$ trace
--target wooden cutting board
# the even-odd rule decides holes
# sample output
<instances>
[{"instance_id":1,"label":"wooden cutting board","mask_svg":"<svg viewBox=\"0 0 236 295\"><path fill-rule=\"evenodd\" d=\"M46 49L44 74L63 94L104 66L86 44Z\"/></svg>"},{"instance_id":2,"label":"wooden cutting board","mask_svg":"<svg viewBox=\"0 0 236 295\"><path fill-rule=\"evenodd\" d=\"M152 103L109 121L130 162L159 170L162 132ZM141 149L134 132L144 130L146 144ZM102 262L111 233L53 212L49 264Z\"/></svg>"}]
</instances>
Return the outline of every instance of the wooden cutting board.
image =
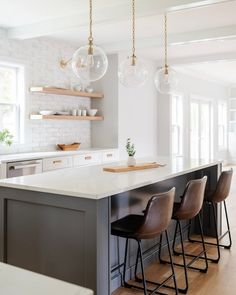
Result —
<instances>
[{"instance_id":1,"label":"wooden cutting board","mask_svg":"<svg viewBox=\"0 0 236 295\"><path fill-rule=\"evenodd\" d=\"M107 167L103 168L103 171L116 173L132 171L148 169L163 167L166 165L155 163L157 162L153 162L151 163L140 163L136 165L131 167L127 166L121 166Z\"/></svg>"}]
</instances>

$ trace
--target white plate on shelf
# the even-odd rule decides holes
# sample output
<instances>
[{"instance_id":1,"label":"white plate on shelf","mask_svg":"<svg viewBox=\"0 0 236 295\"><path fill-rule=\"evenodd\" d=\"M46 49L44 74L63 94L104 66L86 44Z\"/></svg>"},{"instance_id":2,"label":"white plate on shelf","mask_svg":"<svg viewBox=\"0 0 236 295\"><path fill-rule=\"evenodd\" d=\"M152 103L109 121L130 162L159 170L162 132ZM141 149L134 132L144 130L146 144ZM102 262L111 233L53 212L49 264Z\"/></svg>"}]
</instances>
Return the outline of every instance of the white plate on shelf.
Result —
<instances>
[{"instance_id":1,"label":"white plate on shelf","mask_svg":"<svg viewBox=\"0 0 236 295\"><path fill-rule=\"evenodd\" d=\"M42 115L46 115L45 116L49 115L53 115L57 113L55 111L43 110L38 112L40 113L38 114Z\"/></svg>"}]
</instances>

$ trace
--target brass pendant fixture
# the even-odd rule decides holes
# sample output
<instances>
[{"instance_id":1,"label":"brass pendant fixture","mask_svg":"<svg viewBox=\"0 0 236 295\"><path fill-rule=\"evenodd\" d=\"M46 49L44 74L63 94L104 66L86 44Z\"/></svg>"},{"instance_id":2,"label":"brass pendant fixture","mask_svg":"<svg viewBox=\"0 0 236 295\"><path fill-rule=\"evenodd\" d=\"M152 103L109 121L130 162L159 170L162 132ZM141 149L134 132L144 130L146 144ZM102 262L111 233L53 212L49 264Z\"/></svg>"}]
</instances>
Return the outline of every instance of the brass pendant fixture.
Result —
<instances>
[{"instance_id":1,"label":"brass pendant fixture","mask_svg":"<svg viewBox=\"0 0 236 295\"><path fill-rule=\"evenodd\" d=\"M135 27L135 0L132 0L132 52L131 56L127 58L127 59L120 63L118 71L118 75L120 83L122 84L126 87L135 87L143 85L147 80L148 76L148 71L146 67L142 61L138 59L136 55L135 40L135 32L136 34Z\"/></svg>"},{"instance_id":2,"label":"brass pendant fixture","mask_svg":"<svg viewBox=\"0 0 236 295\"><path fill-rule=\"evenodd\" d=\"M75 74L80 80L88 82L93 82L98 80L102 78L105 74L107 70L108 66L108 60L106 55L104 51L99 47L94 45L93 32L92 33L93 23L92 15L93 9L92 4L92 0L89 0L89 31L88 44L79 48L79 49L75 51L71 59L66 61L61 59L60 64L61 68L66 68L67 64L71 62L72 69Z\"/></svg>"},{"instance_id":3,"label":"brass pendant fixture","mask_svg":"<svg viewBox=\"0 0 236 295\"><path fill-rule=\"evenodd\" d=\"M177 74L176 73L168 64L168 48L167 29L167 14L165 14L164 17L164 24L165 46L164 44L165 50L165 56L164 67L157 71L155 75L154 80L157 90L161 93L166 94L170 94L175 92L178 84Z\"/></svg>"}]
</instances>

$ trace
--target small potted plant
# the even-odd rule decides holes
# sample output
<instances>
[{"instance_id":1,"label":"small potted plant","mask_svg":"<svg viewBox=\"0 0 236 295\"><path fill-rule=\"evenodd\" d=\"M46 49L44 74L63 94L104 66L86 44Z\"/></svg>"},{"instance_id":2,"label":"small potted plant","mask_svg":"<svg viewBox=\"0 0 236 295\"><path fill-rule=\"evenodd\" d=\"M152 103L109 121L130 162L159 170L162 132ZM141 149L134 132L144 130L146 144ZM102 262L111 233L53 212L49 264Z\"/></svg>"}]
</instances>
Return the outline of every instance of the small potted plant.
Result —
<instances>
[{"instance_id":1,"label":"small potted plant","mask_svg":"<svg viewBox=\"0 0 236 295\"><path fill-rule=\"evenodd\" d=\"M2 129L4 130L0 131L0 143L6 144L6 145L10 146L12 143L13 136L8 129Z\"/></svg>"},{"instance_id":2,"label":"small potted plant","mask_svg":"<svg viewBox=\"0 0 236 295\"><path fill-rule=\"evenodd\" d=\"M127 166L128 165L130 167L134 166L136 165L136 161L134 157L134 156L136 152L134 144L131 143L130 138L129 139L128 137L126 146L126 150L128 154Z\"/></svg>"}]
</instances>

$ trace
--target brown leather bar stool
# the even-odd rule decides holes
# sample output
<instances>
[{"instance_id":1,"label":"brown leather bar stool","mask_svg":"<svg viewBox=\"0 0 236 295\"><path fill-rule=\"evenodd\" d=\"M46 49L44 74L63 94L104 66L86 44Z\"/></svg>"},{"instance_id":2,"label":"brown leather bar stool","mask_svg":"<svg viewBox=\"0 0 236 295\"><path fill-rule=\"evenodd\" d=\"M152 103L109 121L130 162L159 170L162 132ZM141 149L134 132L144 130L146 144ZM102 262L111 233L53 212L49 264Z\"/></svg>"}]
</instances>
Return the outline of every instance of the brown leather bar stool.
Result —
<instances>
[{"instance_id":1,"label":"brown leather bar stool","mask_svg":"<svg viewBox=\"0 0 236 295\"><path fill-rule=\"evenodd\" d=\"M178 288L179 292L187 294L188 288L188 269L192 269L197 270L201 272L207 272L208 266L206 251L203 235L202 225L199 213L202 207L207 178L205 175L202 179L188 181L190 182L187 185L184 193L180 203L175 203L172 217L176 222L175 232L174 236L173 247L173 253L176 255L183 255L183 264L177 263L173 263L173 264L184 268L185 286L184 288ZM191 256L185 252L184 245L184 241L182 228L181 221L190 220L195 217L197 217L199 224L201 236L202 246L202 251L197 255L195 255L191 261L187 263L186 256ZM192 265L200 256L204 255L205 264L205 268L199 268L192 266ZM179 228L180 239L181 247L181 252L177 252L175 249L176 240L178 229ZM170 263L170 261L163 260L161 256L162 244L161 238L160 241L159 258L161 263Z\"/></svg>"},{"instance_id":2,"label":"brown leather bar stool","mask_svg":"<svg viewBox=\"0 0 236 295\"><path fill-rule=\"evenodd\" d=\"M231 249L232 241L229 222L227 209L226 204L226 199L229 195L232 178L233 173L233 169L230 169L232 170L222 172L218 180L217 185L215 191L205 196L204 202L209 204L212 208L213 214L214 227L215 233L216 243L210 242L205 242L205 244L216 246L217 250L217 254L216 258L212 258L208 257L208 260L215 263L218 263L220 258L220 247L223 247L227 249ZM217 226L216 205L218 203L222 203L223 201L227 226L227 230L223 235L219 236ZM226 236L228 234L229 239L229 243L228 245L220 244L220 240ZM202 241L191 239L190 234L190 229L189 231L189 241L192 242L201 242Z\"/></svg>"},{"instance_id":3,"label":"brown leather bar stool","mask_svg":"<svg viewBox=\"0 0 236 295\"><path fill-rule=\"evenodd\" d=\"M166 286L165 285L169 280L173 278L174 284L175 294L179 294L177 289L176 280L169 241L167 230L171 219L173 208L175 192L175 188L172 188L170 191L152 196L148 202L144 215L129 215L116 221L111 224L111 233L116 236L126 238L123 275L123 287L133 288L132 287L143 290L145 295L154 293L165 294L157 291L161 288ZM155 286L154 290L147 289L147 283L145 276L143 261L143 253L141 244L141 240L154 239L163 233L165 232L171 266L172 274L166 279L162 283L152 282ZM130 238L136 241L138 245L137 256L135 268L135 276L137 279L137 265L138 259L140 259L142 279L141 280L143 287L134 285L126 282L126 273L128 250L128 245Z\"/></svg>"}]
</instances>

